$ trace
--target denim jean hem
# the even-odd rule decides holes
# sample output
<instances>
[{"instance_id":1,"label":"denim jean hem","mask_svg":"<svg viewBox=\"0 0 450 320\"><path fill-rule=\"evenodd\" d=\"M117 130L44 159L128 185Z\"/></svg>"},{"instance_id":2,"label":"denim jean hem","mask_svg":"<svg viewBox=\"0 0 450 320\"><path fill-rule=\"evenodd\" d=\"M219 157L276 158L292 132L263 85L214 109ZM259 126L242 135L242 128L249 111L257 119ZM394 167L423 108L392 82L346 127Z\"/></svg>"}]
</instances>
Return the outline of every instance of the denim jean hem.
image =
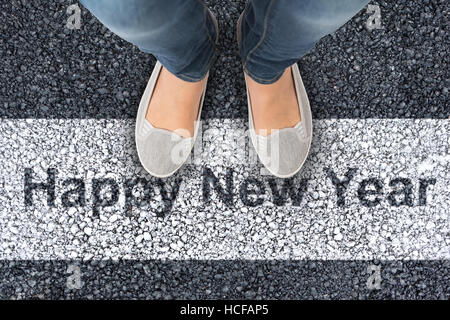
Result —
<instances>
[{"instance_id":1,"label":"denim jean hem","mask_svg":"<svg viewBox=\"0 0 450 320\"><path fill-rule=\"evenodd\" d=\"M285 71L285 69L281 71L282 72L273 77L269 78L270 79L260 77L249 71L247 67L244 67L244 71L251 79L260 84L272 84L279 80L282 76Z\"/></svg>"},{"instance_id":2,"label":"denim jean hem","mask_svg":"<svg viewBox=\"0 0 450 320\"><path fill-rule=\"evenodd\" d=\"M215 40L212 39L207 29L206 24L206 16L205 18L205 22L203 25L205 28L208 35L208 39L211 45L212 49L212 53L210 58L208 62L201 72L200 71L200 76L196 77L181 73L179 73L172 69L169 65L164 62L164 59L160 59L151 52L141 48L139 48L140 51L154 55L156 59L160 62L162 66L168 70L171 73L178 78L187 82L198 82L204 79L208 73L216 58L217 58L218 50L217 44L218 44L219 33L218 26L213 22L215 29L216 36ZM207 7L203 5L204 7L204 12L209 15L213 15L212 14ZM214 20L214 17L210 17Z\"/></svg>"},{"instance_id":3,"label":"denim jean hem","mask_svg":"<svg viewBox=\"0 0 450 320\"><path fill-rule=\"evenodd\" d=\"M160 62L162 66L166 69L172 74L178 78L187 82L198 82L204 79L205 77L208 73L217 55L217 48L215 48L212 56L207 66L204 71L201 72L199 77L193 77L182 73L178 73L176 72L161 59L159 59L155 56L156 59ZM142 49L140 49L141 51L145 53L152 54L151 52L146 51Z\"/></svg>"},{"instance_id":4,"label":"denim jean hem","mask_svg":"<svg viewBox=\"0 0 450 320\"><path fill-rule=\"evenodd\" d=\"M207 75L217 56L218 49L215 45L213 53L204 71L201 72L199 77L195 77L189 76L185 74L172 72L169 68L167 68L171 73L180 79L189 82L198 82L204 79L206 75Z\"/></svg>"}]
</instances>

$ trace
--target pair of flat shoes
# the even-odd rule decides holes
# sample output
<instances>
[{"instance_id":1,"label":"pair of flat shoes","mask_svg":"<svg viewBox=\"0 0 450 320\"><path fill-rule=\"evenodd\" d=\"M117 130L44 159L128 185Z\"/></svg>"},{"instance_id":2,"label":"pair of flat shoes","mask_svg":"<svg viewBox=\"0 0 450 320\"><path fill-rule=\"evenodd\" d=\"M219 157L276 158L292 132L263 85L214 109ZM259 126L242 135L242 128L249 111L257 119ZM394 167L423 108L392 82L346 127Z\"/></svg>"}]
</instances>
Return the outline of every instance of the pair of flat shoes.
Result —
<instances>
[{"instance_id":1,"label":"pair of flat shoes","mask_svg":"<svg viewBox=\"0 0 450 320\"><path fill-rule=\"evenodd\" d=\"M301 169L308 155L312 137L312 118L308 98L296 63L291 68L296 90L301 121L293 127L273 130L271 134L266 136L258 135L254 128L250 97L247 89L249 119L249 134L253 145L260 160L267 170L276 177L285 178L292 177ZM145 118L151 97L162 68L161 64L157 62L141 100L137 115L135 136L138 155L144 169L154 176L164 178L173 175L186 161L190 155L199 131L201 113L205 97L206 85L201 97L197 120L194 127L194 137L184 138L175 132L155 127Z\"/></svg>"},{"instance_id":2,"label":"pair of flat shoes","mask_svg":"<svg viewBox=\"0 0 450 320\"><path fill-rule=\"evenodd\" d=\"M249 127L250 137L259 159L269 172L278 178L289 178L296 174L302 167L308 155L312 137L312 117L308 98L300 74L297 64L293 64L291 68L294 81L301 121L293 127L274 130L267 136L258 135L255 131L250 98L247 86L247 92L249 116ZM147 172L156 177L163 178L173 175L186 161L190 155L198 134L200 119L206 91L207 82L202 94L197 119L194 128L194 137L184 138L175 132L154 127L145 119L147 110L162 67L158 60L150 78L140 103L137 115L135 136L138 155L142 165ZM242 14L237 25L237 36L239 42ZM213 17L218 35L218 26L214 15L210 12Z\"/></svg>"}]
</instances>

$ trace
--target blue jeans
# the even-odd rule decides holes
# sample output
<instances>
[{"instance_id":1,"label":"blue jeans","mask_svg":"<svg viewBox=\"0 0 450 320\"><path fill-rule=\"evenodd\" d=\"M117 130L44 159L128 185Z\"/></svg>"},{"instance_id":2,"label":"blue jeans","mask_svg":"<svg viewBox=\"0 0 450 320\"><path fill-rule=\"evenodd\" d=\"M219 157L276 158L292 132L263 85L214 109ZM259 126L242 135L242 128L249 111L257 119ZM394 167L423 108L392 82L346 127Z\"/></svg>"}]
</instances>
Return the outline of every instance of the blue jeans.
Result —
<instances>
[{"instance_id":1,"label":"blue jeans","mask_svg":"<svg viewBox=\"0 0 450 320\"><path fill-rule=\"evenodd\" d=\"M202 0L81 0L79 1L108 28L119 36L137 46L144 52L151 53L173 74L186 81L198 81L204 78L214 60L217 52L216 41L218 36L213 19ZM304 55L324 36L336 30L365 6L370 0L249 0L246 5L241 26L241 41L239 48L245 71L255 81L266 84L273 83L281 77L285 69L297 61Z\"/></svg>"}]
</instances>

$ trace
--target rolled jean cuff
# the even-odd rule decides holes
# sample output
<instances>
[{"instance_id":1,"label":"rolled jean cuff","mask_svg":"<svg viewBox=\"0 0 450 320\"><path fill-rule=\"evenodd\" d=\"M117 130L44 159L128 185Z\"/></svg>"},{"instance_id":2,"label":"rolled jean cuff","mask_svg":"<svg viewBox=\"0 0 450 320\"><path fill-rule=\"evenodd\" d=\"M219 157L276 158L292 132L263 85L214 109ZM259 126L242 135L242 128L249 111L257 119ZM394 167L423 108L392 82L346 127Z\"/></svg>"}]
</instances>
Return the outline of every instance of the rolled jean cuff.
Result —
<instances>
[{"instance_id":1,"label":"rolled jean cuff","mask_svg":"<svg viewBox=\"0 0 450 320\"><path fill-rule=\"evenodd\" d=\"M204 6L205 21L204 26L208 39L198 51L197 56L191 57L191 61L183 66L175 65L166 57L141 49L143 52L152 53L166 69L178 78L188 82L197 82L203 80L208 73L217 56L218 50L218 42L219 32L218 27L215 22L215 19L210 11Z\"/></svg>"},{"instance_id":2,"label":"rolled jean cuff","mask_svg":"<svg viewBox=\"0 0 450 320\"><path fill-rule=\"evenodd\" d=\"M260 84L270 84L274 83L280 79L284 73L285 69L280 72L280 73L273 75L259 75L249 70L249 64L247 64L247 65L244 69L245 72L251 79Z\"/></svg>"},{"instance_id":3,"label":"rolled jean cuff","mask_svg":"<svg viewBox=\"0 0 450 320\"><path fill-rule=\"evenodd\" d=\"M200 66L199 71L192 72L186 73L179 72L176 68L173 67L171 63L166 60L165 58L156 56L151 52L141 48L139 48L142 52L154 55L156 59L160 62L163 67L165 68L172 74L178 78L187 82L198 82L204 79L208 73L217 55L217 49L215 44L209 55L210 57L207 64Z\"/></svg>"}]
</instances>

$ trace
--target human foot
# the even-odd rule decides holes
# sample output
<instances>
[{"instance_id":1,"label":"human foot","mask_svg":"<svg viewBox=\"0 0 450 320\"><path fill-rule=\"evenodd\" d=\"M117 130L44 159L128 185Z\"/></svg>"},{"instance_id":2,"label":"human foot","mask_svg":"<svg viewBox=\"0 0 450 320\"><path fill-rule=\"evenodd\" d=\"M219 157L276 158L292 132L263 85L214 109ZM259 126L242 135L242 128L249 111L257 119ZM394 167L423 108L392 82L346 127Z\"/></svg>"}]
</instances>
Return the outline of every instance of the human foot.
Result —
<instances>
[{"instance_id":1,"label":"human foot","mask_svg":"<svg viewBox=\"0 0 450 320\"><path fill-rule=\"evenodd\" d=\"M308 155L312 139L312 118L308 98L299 71L298 66L295 64L286 70L280 80L271 85L261 85L255 82L246 75L249 116L249 132L252 143L260 160L270 173L280 178L289 178L296 174L302 167ZM272 88L277 88L280 92L273 92Z\"/></svg>"},{"instance_id":2,"label":"human foot","mask_svg":"<svg viewBox=\"0 0 450 320\"><path fill-rule=\"evenodd\" d=\"M188 82L178 78L163 67L160 73L151 98L148 107L145 118L156 128L164 129L175 132L184 138L194 137L194 125L198 116L200 101L207 81L206 77L198 82Z\"/></svg>"},{"instance_id":3,"label":"human foot","mask_svg":"<svg viewBox=\"0 0 450 320\"><path fill-rule=\"evenodd\" d=\"M271 134L272 130L295 127L301 120L301 116L299 110L299 104L296 92L292 71L292 67L288 67L279 80L272 84L261 84L255 81L246 74L245 74L249 95L251 102L251 110L253 117L255 130L258 135L266 136Z\"/></svg>"}]
</instances>

